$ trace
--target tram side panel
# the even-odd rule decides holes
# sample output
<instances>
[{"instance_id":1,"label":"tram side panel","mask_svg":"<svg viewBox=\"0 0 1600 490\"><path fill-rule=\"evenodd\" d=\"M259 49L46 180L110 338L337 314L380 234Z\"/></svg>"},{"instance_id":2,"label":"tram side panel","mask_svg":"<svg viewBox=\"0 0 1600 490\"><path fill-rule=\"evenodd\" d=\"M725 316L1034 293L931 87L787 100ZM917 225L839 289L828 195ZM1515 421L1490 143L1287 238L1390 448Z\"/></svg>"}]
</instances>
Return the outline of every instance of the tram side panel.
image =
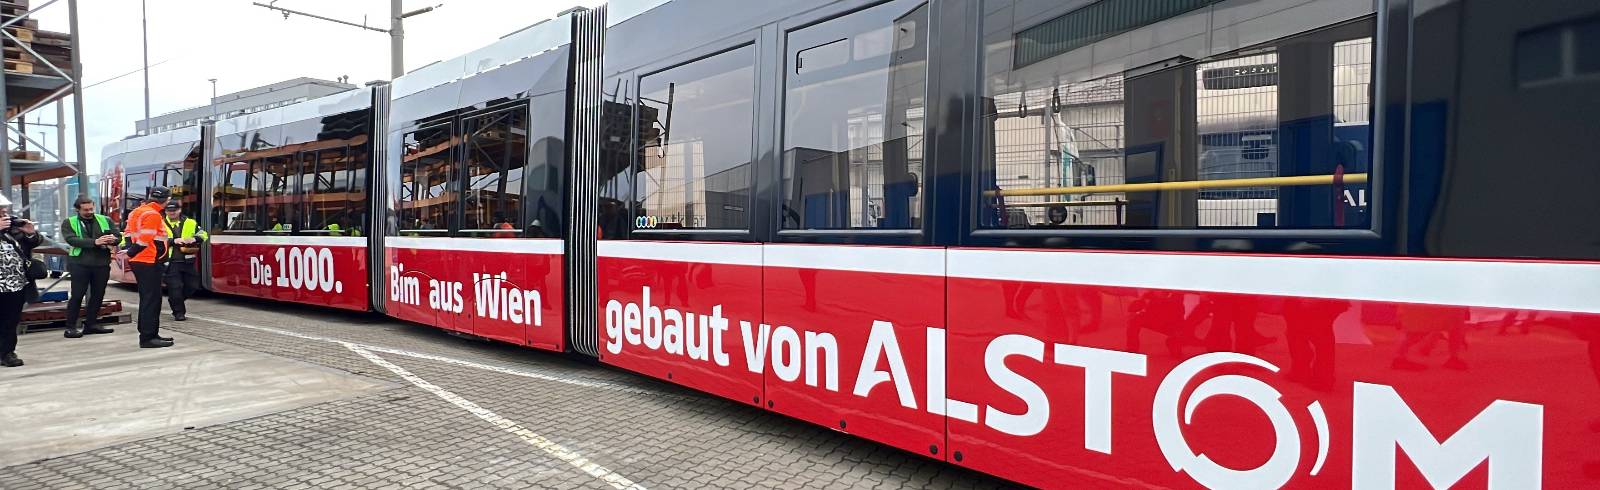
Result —
<instances>
[{"instance_id":1,"label":"tram side panel","mask_svg":"<svg viewBox=\"0 0 1600 490\"><path fill-rule=\"evenodd\" d=\"M361 237L279 237L217 234L212 236L210 250L212 289L218 292L275 300L327 306L359 311L368 309L367 285L366 239Z\"/></svg>"},{"instance_id":2,"label":"tram side panel","mask_svg":"<svg viewBox=\"0 0 1600 490\"><path fill-rule=\"evenodd\" d=\"M565 351L562 241L558 239L503 239L387 237L386 252L387 312L394 317L480 337L552 351Z\"/></svg>"},{"instance_id":3,"label":"tram side panel","mask_svg":"<svg viewBox=\"0 0 1600 490\"><path fill-rule=\"evenodd\" d=\"M746 356L757 354L755 331L762 322L762 291L761 246L757 244L626 241L602 241L598 243L597 277L600 359L604 363L751 405L765 406L763 366Z\"/></svg>"},{"instance_id":4,"label":"tram side panel","mask_svg":"<svg viewBox=\"0 0 1600 490\"><path fill-rule=\"evenodd\" d=\"M946 374L944 349L945 299L944 252L941 248L766 244L764 248L763 287L764 320L748 333L746 358L765 374L769 410L936 459L946 459L944 386Z\"/></svg>"}]
</instances>

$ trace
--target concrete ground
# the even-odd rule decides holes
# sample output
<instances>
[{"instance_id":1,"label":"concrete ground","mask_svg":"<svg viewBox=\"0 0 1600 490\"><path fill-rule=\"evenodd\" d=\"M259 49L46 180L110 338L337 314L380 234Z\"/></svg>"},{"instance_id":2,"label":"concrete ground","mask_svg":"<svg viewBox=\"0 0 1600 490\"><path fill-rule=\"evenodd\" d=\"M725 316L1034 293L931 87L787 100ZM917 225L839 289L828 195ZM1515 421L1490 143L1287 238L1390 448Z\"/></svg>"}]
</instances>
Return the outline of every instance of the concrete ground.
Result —
<instances>
[{"instance_id":1,"label":"concrete ground","mask_svg":"<svg viewBox=\"0 0 1600 490\"><path fill-rule=\"evenodd\" d=\"M382 317L220 296L190 300L190 321L179 323L164 315L164 334L178 338L177 348L137 349L132 325L120 325L116 334L65 340L56 330L23 335L19 351L27 366L0 370L0 488L742 488L990 488L1007 483L846 435L570 357L450 336L437 330ZM133 292L113 286L107 296L135 304Z\"/></svg>"}]
</instances>

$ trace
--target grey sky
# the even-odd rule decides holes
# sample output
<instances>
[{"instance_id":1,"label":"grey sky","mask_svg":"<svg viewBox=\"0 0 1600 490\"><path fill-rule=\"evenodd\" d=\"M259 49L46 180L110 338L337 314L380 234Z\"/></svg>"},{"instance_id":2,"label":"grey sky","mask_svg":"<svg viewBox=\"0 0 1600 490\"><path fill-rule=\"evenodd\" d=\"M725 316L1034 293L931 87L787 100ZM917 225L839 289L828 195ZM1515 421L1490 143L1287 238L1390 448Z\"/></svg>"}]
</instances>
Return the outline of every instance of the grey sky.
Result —
<instances>
[{"instance_id":1,"label":"grey sky","mask_svg":"<svg viewBox=\"0 0 1600 490\"><path fill-rule=\"evenodd\" d=\"M212 91L208 78L217 78L219 95L301 76L330 79L348 75L352 83L389 79L389 35L297 16L285 20L281 14L251 5L251 0L148 0L151 106L152 116L207 104ZM433 61L454 57L573 6L596 6L604 0L406 0L407 10L443 3L436 11L406 19L406 69L411 70ZM139 0L79 0L80 26L85 78L90 85L137 69L141 66L140 4ZM100 148L134 133L134 121L143 117L142 77L138 73L92 87L85 94L86 143L91 173L99 172ZM276 5L341 19L387 28L388 0L278 0ZM67 31L66 1L60 1L37 14L43 30ZM29 134L40 141L54 143L53 128L37 127L31 124L56 122L53 107L30 116Z\"/></svg>"}]
</instances>

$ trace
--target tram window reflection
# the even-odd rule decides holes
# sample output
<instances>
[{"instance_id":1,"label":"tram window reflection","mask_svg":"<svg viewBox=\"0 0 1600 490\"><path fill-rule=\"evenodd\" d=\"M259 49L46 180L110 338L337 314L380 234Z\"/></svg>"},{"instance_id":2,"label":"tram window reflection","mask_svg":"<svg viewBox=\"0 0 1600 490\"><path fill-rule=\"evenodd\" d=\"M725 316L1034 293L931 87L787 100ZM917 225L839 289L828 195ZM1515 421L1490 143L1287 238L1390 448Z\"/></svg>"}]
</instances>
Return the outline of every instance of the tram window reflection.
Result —
<instances>
[{"instance_id":1,"label":"tram window reflection","mask_svg":"<svg viewBox=\"0 0 1600 490\"><path fill-rule=\"evenodd\" d=\"M1066 50L1051 47L1050 32L1023 29L1048 19L1012 19L1008 14L986 17L985 94L983 109L982 226L992 228L1148 228L1171 229L1232 228L1356 229L1370 227L1368 181L1372 157L1371 104L1374 20L1369 18L1327 26L1306 25L1303 32L1231 52L1210 54L1190 43L1175 42L1110 57L1110 40L1085 42ZM1184 13L1167 12L1142 29L1209 25L1179 20L1212 14L1209 8ZM1247 28L1220 24L1192 34L1199 36Z\"/></svg>"},{"instance_id":2,"label":"tram window reflection","mask_svg":"<svg viewBox=\"0 0 1600 490\"><path fill-rule=\"evenodd\" d=\"M364 185L367 157L364 142L341 141L351 146L342 146L302 153L301 186L306 217L305 233L334 236L359 236L366 200Z\"/></svg>"},{"instance_id":3,"label":"tram window reflection","mask_svg":"<svg viewBox=\"0 0 1600 490\"><path fill-rule=\"evenodd\" d=\"M462 188L464 192L464 220L461 227L462 233L471 236L495 238L514 238L522 235L523 177L527 162L527 107L520 106L467 118L461 122L464 130Z\"/></svg>"},{"instance_id":4,"label":"tram window reflection","mask_svg":"<svg viewBox=\"0 0 1600 490\"><path fill-rule=\"evenodd\" d=\"M648 219L636 220L634 228L748 229L749 223L751 172L755 54L753 46L745 46L642 77L640 84L642 95L638 114L637 129L640 140L634 180L640 200L636 215Z\"/></svg>"},{"instance_id":5,"label":"tram window reflection","mask_svg":"<svg viewBox=\"0 0 1600 490\"><path fill-rule=\"evenodd\" d=\"M452 212L456 209L457 198L451 183L453 168L451 155L453 143L450 124L439 124L405 134L402 140L401 159L399 227L402 235L442 235L449 231Z\"/></svg>"},{"instance_id":6,"label":"tram window reflection","mask_svg":"<svg viewBox=\"0 0 1600 490\"><path fill-rule=\"evenodd\" d=\"M923 136L927 57L927 5L892 1L788 33L785 80L782 187L785 196L782 223L784 229L905 229L922 227Z\"/></svg>"},{"instance_id":7,"label":"tram window reflection","mask_svg":"<svg viewBox=\"0 0 1600 490\"><path fill-rule=\"evenodd\" d=\"M298 165L292 156L274 156L262 160L257 169L262 191L261 198L257 201L262 208L261 214L264 218L262 230L269 234L286 234L294 232L296 221L295 194L294 190L299 185L294 182L298 179Z\"/></svg>"}]
</instances>

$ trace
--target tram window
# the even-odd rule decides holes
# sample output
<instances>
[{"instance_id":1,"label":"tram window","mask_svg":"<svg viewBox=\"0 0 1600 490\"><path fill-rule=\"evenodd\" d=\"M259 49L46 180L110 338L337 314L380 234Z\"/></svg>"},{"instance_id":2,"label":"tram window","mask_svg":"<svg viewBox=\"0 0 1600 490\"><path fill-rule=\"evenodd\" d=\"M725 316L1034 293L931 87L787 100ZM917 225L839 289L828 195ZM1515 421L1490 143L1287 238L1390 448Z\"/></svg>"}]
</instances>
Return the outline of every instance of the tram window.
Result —
<instances>
[{"instance_id":1,"label":"tram window","mask_svg":"<svg viewBox=\"0 0 1600 490\"><path fill-rule=\"evenodd\" d=\"M452 137L450 124L443 124L424 128L407 134L402 138L400 189L400 230L402 235L441 235L448 231L457 200L451 184L452 168Z\"/></svg>"},{"instance_id":2,"label":"tram window","mask_svg":"<svg viewBox=\"0 0 1600 490\"><path fill-rule=\"evenodd\" d=\"M124 215L122 221L126 223L126 216L142 204L155 177L153 172L140 172L138 173L129 173L125 175L123 198L124 203L122 207Z\"/></svg>"},{"instance_id":3,"label":"tram window","mask_svg":"<svg viewBox=\"0 0 1600 490\"><path fill-rule=\"evenodd\" d=\"M923 136L927 57L927 5L893 1L790 32L787 37L782 183L784 199L781 222L784 229L913 229L922 227Z\"/></svg>"},{"instance_id":4,"label":"tram window","mask_svg":"<svg viewBox=\"0 0 1600 490\"><path fill-rule=\"evenodd\" d=\"M751 170L755 51L752 46L745 46L642 77L640 84L642 94L637 123L639 143L634 180L640 200L635 229L748 229L752 176Z\"/></svg>"},{"instance_id":5,"label":"tram window","mask_svg":"<svg viewBox=\"0 0 1600 490\"><path fill-rule=\"evenodd\" d=\"M213 190L213 202L218 214L213 217L213 229L234 232L255 231L255 221L250 214L251 180L250 161L225 161L213 168L218 169L217 187Z\"/></svg>"},{"instance_id":6,"label":"tram window","mask_svg":"<svg viewBox=\"0 0 1600 490\"><path fill-rule=\"evenodd\" d=\"M462 187L464 191L464 220L461 227L462 233L472 236L496 238L518 238L528 226L522 219L523 176L527 163L527 108L519 107L467 118L461 122L465 133L463 151L464 169Z\"/></svg>"},{"instance_id":7,"label":"tram window","mask_svg":"<svg viewBox=\"0 0 1600 490\"><path fill-rule=\"evenodd\" d=\"M1014 67L1018 30L1049 19L1013 18L1011 9L990 9L987 26L982 158L980 162L981 223L986 228L1053 229L1094 228L1196 229L1225 228L1357 229L1370 227L1367 179L1371 161L1372 19L1302 27L1300 33L1228 53L1211 54L1182 41L1130 53L1100 45L1117 39L1092 42ZM1172 23L1201 27L1189 17L1210 15L1210 9L1202 8L1139 28L1160 30ZM1147 63L1124 72L1129 59ZM1235 30L1247 27L1232 24L1213 28ZM1311 22L1314 17L1298 16L1292 22Z\"/></svg>"},{"instance_id":8,"label":"tram window","mask_svg":"<svg viewBox=\"0 0 1600 490\"><path fill-rule=\"evenodd\" d=\"M364 224L366 196L364 185L367 159L364 145L355 145L302 153L302 187L307 225L302 231L306 233L336 236L358 236L364 231L359 228Z\"/></svg>"},{"instance_id":9,"label":"tram window","mask_svg":"<svg viewBox=\"0 0 1600 490\"><path fill-rule=\"evenodd\" d=\"M296 185L294 181L298 176L297 163L292 156L273 156L259 161L256 170L260 192L258 202L261 207L260 216L264 217L261 230L269 234L287 234L294 231L295 216L294 201L295 196L294 189Z\"/></svg>"}]
</instances>

